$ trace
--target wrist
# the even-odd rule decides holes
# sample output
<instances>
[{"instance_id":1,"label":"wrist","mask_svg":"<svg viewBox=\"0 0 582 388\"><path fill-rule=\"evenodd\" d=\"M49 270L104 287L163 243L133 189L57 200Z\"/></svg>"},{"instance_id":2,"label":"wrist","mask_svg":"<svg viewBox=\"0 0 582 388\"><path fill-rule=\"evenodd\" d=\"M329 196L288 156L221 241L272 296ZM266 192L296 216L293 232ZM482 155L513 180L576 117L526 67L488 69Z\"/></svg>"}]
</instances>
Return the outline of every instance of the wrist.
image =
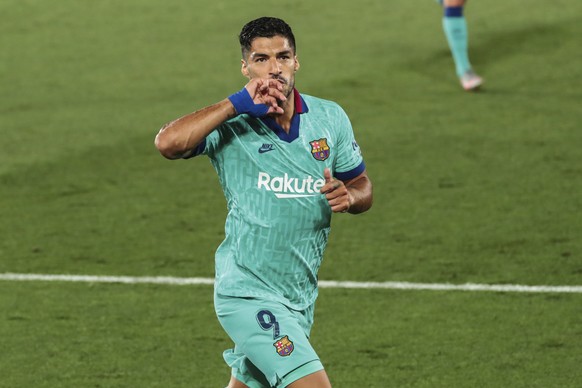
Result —
<instances>
[{"instance_id":1,"label":"wrist","mask_svg":"<svg viewBox=\"0 0 582 388\"><path fill-rule=\"evenodd\" d=\"M246 113L254 117L260 117L265 116L268 110L268 106L265 104L255 104L247 89L244 86L241 90L229 96L228 98L232 104L237 114L241 114Z\"/></svg>"},{"instance_id":2,"label":"wrist","mask_svg":"<svg viewBox=\"0 0 582 388\"><path fill-rule=\"evenodd\" d=\"M231 119L237 116L238 114L234 105L230 100L229 98L225 98L223 101L223 102L225 106L227 119Z\"/></svg>"},{"instance_id":3,"label":"wrist","mask_svg":"<svg viewBox=\"0 0 582 388\"><path fill-rule=\"evenodd\" d=\"M350 190L351 189L345 188L347 189L348 203L348 207L342 212L346 213L351 211L350 210L352 207L355 201L355 199L353 195Z\"/></svg>"}]
</instances>

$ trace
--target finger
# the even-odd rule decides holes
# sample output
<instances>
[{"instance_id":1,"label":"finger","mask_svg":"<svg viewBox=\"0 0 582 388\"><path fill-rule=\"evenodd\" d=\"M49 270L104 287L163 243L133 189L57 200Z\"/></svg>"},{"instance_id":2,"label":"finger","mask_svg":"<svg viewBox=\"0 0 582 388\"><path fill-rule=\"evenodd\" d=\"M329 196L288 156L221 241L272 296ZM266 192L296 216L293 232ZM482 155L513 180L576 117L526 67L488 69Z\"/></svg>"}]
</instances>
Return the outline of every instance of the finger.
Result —
<instances>
[{"instance_id":1,"label":"finger","mask_svg":"<svg viewBox=\"0 0 582 388\"><path fill-rule=\"evenodd\" d=\"M254 99L255 103L260 103L272 106L278 105L278 101L275 97L268 94L260 94Z\"/></svg>"},{"instance_id":2,"label":"finger","mask_svg":"<svg viewBox=\"0 0 582 388\"><path fill-rule=\"evenodd\" d=\"M336 199L336 198L340 198L347 195L347 190L344 188L342 188L342 184L338 181L334 181L330 183L329 187L325 193L326 199L328 199L328 201Z\"/></svg>"},{"instance_id":3,"label":"finger","mask_svg":"<svg viewBox=\"0 0 582 388\"><path fill-rule=\"evenodd\" d=\"M283 108L282 108L277 105L273 106L270 106L268 112L266 113L271 114L283 114L284 112Z\"/></svg>"},{"instance_id":4,"label":"finger","mask_svg":"<svg viewBox=\"0 0 582 388\"><path fill-rule=\"evenodd\" d=\"M281 101L286 101L287 99L287 98L283 93L278 90L274 90L274 92L272 94L274 97Z\"/></svg>"},{"instance_id":5,"label":"finger","mask_svg":"<svg viewBox=\"0 0 582 388\"><path fill-rule=\"evenodd\" d=\"M267 81L269 84L269 86L281 91L285 88L284 87L283 83L276 79L268 79Z\"/></svg>"},{"instance_id":6,"label":"finger","mask_svg":"<svg viewBox=\"0 0 582 388\"><path fill-rule=\"evenodd\" d=\"M338 211L343 211L349 208L350 204L349 196L347 194L339 196L338 197L330 200L328 200L328 202L332 208Z\"/></svg>"},{"instance_id":7,"label":"finger","mask_svg":"<svg viewBox=\"0 0 582 388\"><path fill-rule=\"evenodd\" d=\"M269 105L274 105L279 104L280 101L285 101L286 97L281 92L276 89L272 88L266 84L261 86L257 93L255 101L260 100L260 102Z\"/></svg>"},{"instance_id":8,"label":"finger","mask_svg":"<svg viewBox=\"0 0 582 388\"><path fill-rule=\"evenodd\" d=\"M279 103L277 99L273 97L270 97L265 99L265 104L276 110L279 110L276 108L279 108Z\"/></svg>"},{"instance_id":9,"label":"finger","mask_svg":"<svg viewBox=\"0 0 582 388\"><path fill-rule=\"evenodd\" d=\"M268 93L268 86L263 83L262 80L258 79L259 80L249 82L245 87L246 87L249 94L257 104L257 100L262 98L262 97Z\"/></svg>"},{"instance_id":10,"label":"finger","mask_svg":"<svg viewBox=\"0 0 582 388\"><path fill-rule=\"evenodd\" d=\"M338 205L331 208L333 212L338 213L343 213L347 212L348 208L347 206L343 205Z\"/></svg>"},{"instance_id":11,"label":"finger","mask_svg":"<svg viewBox=\"0 0 582 388\"><path fill-rule=\"evenodd\" d=\"M349 207L349 203L344 200L339 200L335 201L330 201L329 203L332 211L335 212L343 212L347 211Z\"/></svg>"},{"instance_id":12,"label":"finger","mask_svg":"<svg viewBox=\"0 0 582 388\"><path fill-rule=\"evenodd\" d=\"M271 90L282 91L283 89L283 85L279 82L275 80L269 79L264 79L260 78L262 79L257 79L257 84L261 86L262 90L273 89Z\"/></svg>"},{"instance_id":13,"label":"finger","mask_svg":"<svg viewBox=\"0 0 582 388\"><path fill-rule=\"evenodd\" d=\"M334 188L333 184L329 183L325 183L320 189L320 193L325 194L326 194L326 199L328 193L334 190Z\"/></svg>"},{"instance_id":14,"label":"finger","mask_svg":"<svg viewBox=\"0 0 582 388\"><path fill-rule=\"evenodd\" d=\"M329 168L325 168L324 170L324 174L325 182L328 183L332 181L331 173Z\"/></svg>"},{"instance_id":15,"label":"finger","mask_svg":"<svg viewBox=\"0 0 582 388\"><path fill-rule=\"evenodd\" d=\"M286 101L287 99L285 95L283 94L279 88L273 86L269 86L266 90L264 94L267 94L281 101ZM279 86L281 85L276 85Z\"/></svg>"},{"instance_id":16,"label":"finger","mask_svg":"<svg viewBox=\"0 0 582 388\"><path fill-rule=\"evenodd\" d=\"M264 96L269 95L269 86L267 83L263 83L261 80L260 86L259 84L257 91L258 89L259 94Z\"/></svg>"},{"instance_id":17,"label":"finger","mask_svg":"<svg viewBox=\"0 0 582 388\"><path fill-rule=\"evenodd\" d=\"M328 199L332 199L345 194L343 190L339 190L342 186L342 182L337 180L332 180L332 181L325 184L324 185L320 190L321 193L326 195L327 200Z\"/></svg>"},{"instance_id":18,"label":"finger","mask_svg":"<svg viewBox=\"0 0 582 388\"><path fill-rule=\"evenodd\" d=\"M283 90L283 85L278 81L274 79L268 79L267 81L270 87L271 87L275 88L279 90Z\"/></svg>"},{"instance_id":19,"label":"finger","mask_svg":"<svg viewBox=\"0 0 582 388\"><path fill-rule=\"evenodd\" d=\"M256 79L255 86L256 84L256 90L263 90L266 86L264 80L260 79Z\"/></svg>"}]
</instances>

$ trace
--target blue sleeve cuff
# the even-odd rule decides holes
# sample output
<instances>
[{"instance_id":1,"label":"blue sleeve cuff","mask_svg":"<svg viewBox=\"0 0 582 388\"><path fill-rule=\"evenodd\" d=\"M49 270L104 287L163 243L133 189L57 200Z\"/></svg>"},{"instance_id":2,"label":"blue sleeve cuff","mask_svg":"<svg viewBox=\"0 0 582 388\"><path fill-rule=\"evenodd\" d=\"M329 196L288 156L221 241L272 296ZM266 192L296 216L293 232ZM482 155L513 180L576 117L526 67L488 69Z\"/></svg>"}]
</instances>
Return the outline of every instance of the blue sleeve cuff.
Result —
<instances>
[{"instance_id":1,"label":"blue sleeve cuff","mask_svg":"<svg viewBox=\"0 0 582 388\"><path fill-rule=\"evenodd\" d=\"M462 17L463 15L463 6L459 6L455 7L445 7L444 10L444 16L447 17Z\"/></svg>"},{"instance_id":2,"label":"blue sleeve cuff","mask_svg":"<svg viewBox=\"0 0 582 388\"><path fill-rule=\"evenodd\" d=\"M189 153L182 157L184 159L188 159L199 155L203 153L206 146L206 139L204 139L198 146Z\"/></svg>"},{"instance_id":3,"label":"blue sleeve cuff","mask_svg":"<svg viewBox=\"0 0 582 388\"><path fill-rule=\"evenodd\" d=\"M349 171L345 172L335 172L334 176L338 179L344 181L346 181L354 178L358 176L365 171L365 164L363 160L357 167Z\"/></svg>"},{"instance_id":4,"label":"blue sleeve cuff","mask_svg":"<svg viewBox=\"0 0 582 388\"><path fill-rule=\"evenodd\" d=\"M246 113L254 117L262 117L266 115L268 111L269 107L265 104L255 104L247 89L244 86L240 91L229 96L228 98L231 102L236 110L237 114L241 114Z\"/></svg>"}]
</instances>

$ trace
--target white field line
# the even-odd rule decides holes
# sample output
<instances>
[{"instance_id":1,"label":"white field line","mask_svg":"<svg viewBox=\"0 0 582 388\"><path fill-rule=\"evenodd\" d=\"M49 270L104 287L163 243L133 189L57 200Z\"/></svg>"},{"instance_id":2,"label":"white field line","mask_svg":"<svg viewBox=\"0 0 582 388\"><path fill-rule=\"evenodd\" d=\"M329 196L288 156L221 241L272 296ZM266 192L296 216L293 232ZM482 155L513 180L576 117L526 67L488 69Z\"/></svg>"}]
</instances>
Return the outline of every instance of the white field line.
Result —
<instances>
[{"instance_id":1,"label":"white field line","mask_svg":"<svg viewBox=\"0 0 582 388\"><path fill-rule=\"evenodd\" d=\"M426 290L439 291L478 291L501 292L558 293L582 293L582 286L553 286L541 285L535 286L507 284L503 285L473 284L448 284L397 282L366 282L344 281L329 281L321 280L318 285L322 288L368 289ZM11 273L0 274L0 280L7 281L37 281L70 282L103 283L146 284L191 285L214 285L214 279L208 278L154 277L105 276L79 275L24 274Z\"/></svg>"}]
</instances>

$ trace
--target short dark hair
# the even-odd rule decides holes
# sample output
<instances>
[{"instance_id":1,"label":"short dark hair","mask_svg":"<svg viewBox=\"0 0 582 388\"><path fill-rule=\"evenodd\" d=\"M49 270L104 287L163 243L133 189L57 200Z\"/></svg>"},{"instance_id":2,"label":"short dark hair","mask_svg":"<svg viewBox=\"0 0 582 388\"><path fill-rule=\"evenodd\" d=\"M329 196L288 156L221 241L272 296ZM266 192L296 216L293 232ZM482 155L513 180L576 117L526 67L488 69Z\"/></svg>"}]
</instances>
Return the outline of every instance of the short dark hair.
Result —
<instances>
[{"instance_id":1,"label":"short dark hair","mask_svg":"<svg viewBox=\"0 0 582 388\"><path fill-rule=\"evenodd\" d=\"M261 17L251 21L244 25L239 35L239 41L243 57L245 56L245 52L250 52L253 39L260 37L271 38L275 36L281 36L287 39L295 54L296 51L295 38L291 28L286 22L281 19L272 17Z\"/></svg>"}]
</instances>

